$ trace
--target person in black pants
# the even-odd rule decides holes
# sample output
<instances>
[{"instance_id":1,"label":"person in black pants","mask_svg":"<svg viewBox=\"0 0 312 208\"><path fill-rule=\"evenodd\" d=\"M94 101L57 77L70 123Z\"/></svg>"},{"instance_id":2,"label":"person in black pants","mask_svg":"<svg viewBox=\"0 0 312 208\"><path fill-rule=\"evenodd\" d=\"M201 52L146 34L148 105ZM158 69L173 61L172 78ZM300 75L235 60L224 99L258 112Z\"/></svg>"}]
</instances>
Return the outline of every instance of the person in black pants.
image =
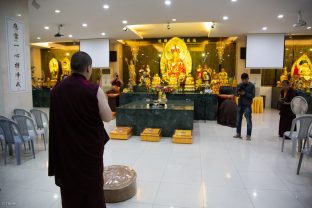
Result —
<instances>
[{"instance_id":1,"label":"person in black pants","mask_svg":"<svg viewBox=\"0 0 312 208\"><path fill-rule=\"evenodd\" d=\"M245 116L247 123L247 136L246 140L251 141L252 126L252 111L251 107L253 100L255 96L255 85L250 82L249 81L249 77L247 73L242 73L241 78L242 82L237 86L237 93L239 97L238 103L237 114L236 135L233 137L236 138L242 139L241 132L243 114Z\"/></svg>"}]
</instances>

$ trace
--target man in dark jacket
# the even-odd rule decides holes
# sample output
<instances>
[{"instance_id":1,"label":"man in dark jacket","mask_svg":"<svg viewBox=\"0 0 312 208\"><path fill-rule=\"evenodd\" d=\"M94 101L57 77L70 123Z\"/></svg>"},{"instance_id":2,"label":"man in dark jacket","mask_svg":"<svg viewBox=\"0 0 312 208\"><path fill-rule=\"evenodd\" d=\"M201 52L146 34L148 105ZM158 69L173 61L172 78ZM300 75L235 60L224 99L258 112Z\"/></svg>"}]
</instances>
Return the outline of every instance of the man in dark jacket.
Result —
<instances>
[{"instance_id":1,"label":"man in dark jacket","mask_svg":"<svg viewBox=\"0 0 312 208\"><path fill-rule=\"evenodd\" d=\"M63 208L106 208L103 190L103 158L104 146L109 138L104 128L103 121L109 122L112 118L112 113L108 105L106 97L99 85L92 84L89 80L92 72L92 59L86 52L77 52L72 56L71 63L72 75L65 79L53 88L51 93L50 110L49 170L49 176L55 176L55 184L60 187Z\"/></svg>"},{"instance_id":2,"label":"man in dark jacket","mask_svg":"<svg viewBox=\"0 0 312 208\"><path fill-rule=\"evenodd\" d=\"M236 133L238 133L233 137L236 138L242 139L241 134L242 120L244 114L247 122L247 136L246 140L251 141L252 126L252 110L251 106L253 101L253 99L255 96L255 85L250 82L249 81L249 77L247 73L242 73L241 78L242 82L237 86L237 93L239 97L238 103L237 114L237 123L236 127L237 127Z\"/></svg>"}]
</instances>

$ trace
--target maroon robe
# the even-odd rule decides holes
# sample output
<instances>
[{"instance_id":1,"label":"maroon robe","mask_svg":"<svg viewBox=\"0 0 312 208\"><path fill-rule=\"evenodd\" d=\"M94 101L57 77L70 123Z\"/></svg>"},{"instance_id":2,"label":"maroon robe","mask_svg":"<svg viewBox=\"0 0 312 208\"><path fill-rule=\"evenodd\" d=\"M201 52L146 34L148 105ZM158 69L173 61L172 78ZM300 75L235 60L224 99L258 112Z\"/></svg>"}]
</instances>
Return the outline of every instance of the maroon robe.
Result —
<instances>
[{"instance_id":1,"label":"maroon robe","mask_svg":"<svg viewBox=\"0 0 312 208\"><path fill-rule=\"evenodd\" d=\"M280 113L279 132L279 136L282 137L285 131L290 131L293 119L296 118L295 114L292 112L290 104L286 104L280 103ZM286 97L284 94L284 90L281 90L281 94L280 92L281 98L283 98L286 103L290 103L295 96L296 96L296 92L294 89L290 88L287 92Z\"/></svg>"},{"instance_id":2,"label":"maroon robe","mask_svg":"<svg viewBox=\"0 0 312 208\"><path fill-rule=\"evenodd\" d=\"M55 176L56 185L60 186L64 190L74 190L78 192L87 194L103 192L103 159L104 145L109 139L100 116L98 104L97 93L99 86L87 81L85 77L79 74L74 73L54 87L51 93L50 110L50 126L49 149L49 176Z\"/></svg>"}]
</instances>

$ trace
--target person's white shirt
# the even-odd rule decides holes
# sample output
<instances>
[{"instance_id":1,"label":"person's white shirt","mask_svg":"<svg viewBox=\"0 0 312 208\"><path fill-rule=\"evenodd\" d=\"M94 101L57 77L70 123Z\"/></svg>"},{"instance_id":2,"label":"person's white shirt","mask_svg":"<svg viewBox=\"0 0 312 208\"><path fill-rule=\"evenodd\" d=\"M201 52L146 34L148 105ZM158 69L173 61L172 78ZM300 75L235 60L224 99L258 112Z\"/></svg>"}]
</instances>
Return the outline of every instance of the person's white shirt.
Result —
<instances>
[{"instance_id":1,"label":"person's white shirt","mask_svg":"<svg viewBox=\"0 0 312 208\"><path fill-rule=\"evenodd\" d=\"M107 97L101 88L99 86L97 94L98 104L100 116L103 122L108 122L112 120L112 112L108 103L108 101Z\"/></svg>"}]
</instances>

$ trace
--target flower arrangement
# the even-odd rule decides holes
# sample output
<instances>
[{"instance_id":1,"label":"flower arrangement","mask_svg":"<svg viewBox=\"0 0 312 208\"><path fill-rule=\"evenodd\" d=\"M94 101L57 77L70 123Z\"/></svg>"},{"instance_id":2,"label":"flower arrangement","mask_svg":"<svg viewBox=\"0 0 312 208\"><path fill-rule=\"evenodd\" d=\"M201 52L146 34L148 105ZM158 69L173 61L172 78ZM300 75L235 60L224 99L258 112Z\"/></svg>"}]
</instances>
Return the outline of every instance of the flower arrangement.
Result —
<instances>
[{"instance_id":1,"label":"flower arrangement","mask_svg":"<svg viewBox=\"0 0 312 208\"><path fill-rule=\"evenodd\" d=\"M168 93L172 93L176 90L174 88L166 86L158 85L154 87L154 90L157 92Z\"/></svg>"}]
</instances>

